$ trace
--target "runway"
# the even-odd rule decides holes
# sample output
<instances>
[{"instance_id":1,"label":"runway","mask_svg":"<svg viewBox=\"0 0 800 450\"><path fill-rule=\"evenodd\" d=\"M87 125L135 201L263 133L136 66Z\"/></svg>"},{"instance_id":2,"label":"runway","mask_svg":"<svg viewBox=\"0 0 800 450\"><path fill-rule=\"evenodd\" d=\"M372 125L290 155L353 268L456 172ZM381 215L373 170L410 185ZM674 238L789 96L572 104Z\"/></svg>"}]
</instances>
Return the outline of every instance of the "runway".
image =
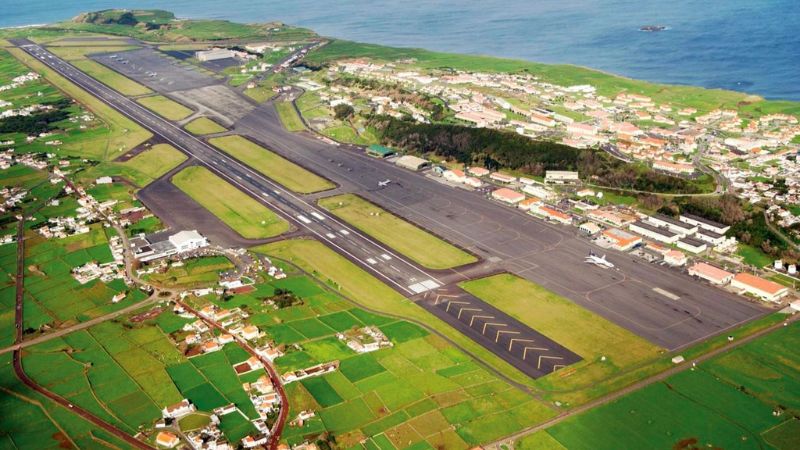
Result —
<instances>
[{"instance_id":1,"label":"runway","mask_svg":"<svg viewBox=\"0 0 800 450\"><path fill-rule=\"evenodd\" d=\"M350 145L335 146L317 139L311 132L291 133L284 129L271 102L254 107L250 100L225 94L226 103L215 114L226 115L238 98L245 113L235 122L234 131L339 184L336 193L353 192L479 256L483 263L468 272L473 273L507 270L546 287L658 345L671 350L681 348L767 313L768 309L697 281L678 271L642 262L625 253L609 252L608 259L617 266L611 271L582 263L585 256L596 247L576 234L575 228L548 224L513 208L493 202L482 194L445 185L425 176L364 155L362 149ZM451 285L468 277L457 269L437 272L425 270L317 207L313 199L326 195L297 196L258 173L91 78L31 42L14 42L66 77L194 158L195 162L205 166L266 205L291 222L407 296L420 300L419 304L530 375L537 376L537 372L522 368L527 364L521 354L500 349L450 315L424 297L453 288L456 296L466 294ZM577 356L555 343L547 343L566 361ZM214 81L210 76L207 80L193 79L196 86L181 86L184 90L210 87ZM492 307L472 297L469 301L485 312ZM377 189L378 180L392 179L388 187ZM172 85L167 89L173 98L181 93ZM543 337L526 327L533 340ZM558 367L554 362L544 373Z\"/></svg>"}]
</instances>

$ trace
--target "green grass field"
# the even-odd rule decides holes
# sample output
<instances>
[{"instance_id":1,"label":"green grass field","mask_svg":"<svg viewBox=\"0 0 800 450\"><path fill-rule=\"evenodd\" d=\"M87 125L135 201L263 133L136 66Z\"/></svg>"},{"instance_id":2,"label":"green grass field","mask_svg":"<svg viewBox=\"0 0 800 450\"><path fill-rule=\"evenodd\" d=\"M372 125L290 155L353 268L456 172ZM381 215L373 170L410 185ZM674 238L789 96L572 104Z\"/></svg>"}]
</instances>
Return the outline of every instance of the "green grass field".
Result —
<instances>
[{"instance_id":1,"label":"green grass field","mask_svg":"<svg viewBox=\"0 0 800 450\"><path fill-rule=\"evenodd\" d=\"M508 274L502 274L460 284L464 289L512 316L583 357L584 361L561 371L573 373L564 378L560 372L537 380L536 385L548 390L557 390L588 385L606 378L616 372L659 356L661 349L577 304L527 280ZM606 356L606 361L599 361L602 356Z\"/></svg>"},{"instance_id":2,"label":"green grass field","mask_svg":"<svg viewBox=\"0 0 800 450\"><path fill-rule=\"evenodd\" d=\"M238 233L244 237L252 239L276 236L288 231L290 225L266 207L224 180L203 167L193 166L185 169L174 176L172 181L176 186Z\"/></svg>"},{"instance_id":3,"label":"green grass field","mask_svg":"<svg viewBox=\"0 0 800 450\"><path fill-rule=\"evenodd\" d=\"M168 144L157 144L126 161L105 163L87 171L94 177L105 175L123 177L131 181L140 187L144 187L162 176L185 161L187 156Z\"/></svg>"},{"instance_id":4,"label":"green grass field","mask_svg":"<svg viewBox=\"0 0 800 450\"><path fill-rule=\"evenodd\" d=\"M16 378L11 363L11 352L0 356L0 410L4 411L0 416L0 448L50 449L55 448L88 448L111 449L127 448L126 444L104 431L96 428L73 413L27 387Z\"/></svg>"},{"instance_id":5,"label":"green grass field","mask_svg":"<svg viewBox=\"0 0 800 450\"><path fill-rule=\"evenodd\" d=\"M773 260L770 256L763 253L760 249L744 244L740 243L737 251L737 255L741 256L745 264L751 265L760 268L771 264Z\"/></svg>"},{"instance_id":6,"label":"green grass field","mask_svg":"<svg viewBox=\"0 0 800 450\"><path fill-rule=\"evenodd\" d=\"M192 114L192 110L168 98L161 95L157 95L153 96L143 97L136 100L138 103L165 118L169 120L176 121L184 119Z\"/></svg>"},{"instance_id":7,"label":"green grass field","mask_svg":"<svg viewBox=\"0 0 800 450\"><path fill-rule=\"evenodd\" d=\"M19 60L42 75L48 81L67 95L73 98L95 114L106 124L107 129L92 133L82 133L79 139L65 144L62 149L65 153L102 161L111 159L133 148L152 137L151 133L136 124L85 91L73 84L21 50L13 47L6 50Z\"/></svg>"},{"instance_id":8,"label":"green grass field","mask_svg":"<svg viewBox=\"0 0 800 450\"><path fill-rule=\"evenodd\" d=\"M420 264L431 269L446 269L474 262L478 259L420 228L400 218L362 198L352 194L346 194L320 199L319 205L369 235Z\"/></svg>"},{"instance_id":9,"label":"green grass field","mask_svg":"<svg viewBox=\"0 0 800 450\"><path fill-rule=\"evenodd\" d=\"M200 117L193 120L186 125L185 129L195 135L204 135L225 132L227 129L210 119L205 117Z\"/></svg>"},{"instance_id":10,"label":"green grass field","mask_svg":"<svg viewBox=\"0 0 800 450\"><path fill-rule=\"evenodd\" d=\"M301 131L306 129L291 102L275 102L274 105L277 112L282 123L287 130L292 132Z\"/></svg>"},{"instance_id":11,"label":"green grass field","mask_svg":"<svg viewBox=\"0 0 800 450\"><path fill-rule=\"evenodd\" d=\"M695 440L697 446L711 446L728 449L773 448L784 450L796 448L800 441L795 431L800 428L793 418L800 410L800 387L796 382L800 373L800 326L795 323L699 365L696 369L684 371L665 380L567 420L547 429L547 434L567 449L671 448L681 441ZM771 414L779 404L788 410L778 418Z\"/></svg>"},{"instance_id":12,"label":"green grass field","mask_svg":"<svg viewBox=\"0 0 800 450\"><path fill-rule=\"evenodd\" d=\"M210 139L210 143L285 187L295 192L304 193L311 193L335 188L334 184L264 148L238 135L234 135Z\"/></svg>"},{"instance_id":13,"label":"green grass field","mask_svg":"<svg viewBox=\"0 0 800 450\"><path fill-rule=\"evenodd\" d=\"M199 308L211 303L227 308L238 307L248 310L252 323L257 323L269 338L281 343L291 342L286 354L274 361L280 373L334 360L340 360L340 370L321 376L287 384L291 417L304 408L317 411L317 417L300 427L286 427L283 437L289 444L296 444L312 435L327 431L334 432L340 448L358 448L358 442L365 438L367 448L374 444L387 448L403 448L414 445L424 448L465 448L487 442L550 417L554 414L548 407L499 379L474 362L471 358L441 338L412 323L369 313L353 306L337 295L327 291L307 276L291 276L286 279L256 285L256 290L224 301L212 296L191 300ZM334 335L337 331L366 325L376 326L394 343L393 347L358 355ZM258 299L268 296L278 288L291 290L303 303L275 311ZM187 384L178 386L189 395L204 383L202 378L191 374L185 365L170 367L170 374ZM191 363L207 376L223 352L192 358ZM216 385L224 394L225 383L217 381ZM225 355L232 362L226 345ZM215 397L209 390L205 397Z\"/></svg>"},{"instance_id":14,"label":"green grass field","mask_svg":"<svg viewBox=\"0 0 800 450\"><path fill-rule=\"evenodd\" d=\"M100 64L92 60L86 59L72 62L75 67L119 92L127 96L135 96L153 93L150 89Z\"/></svg>"},{"instance_id":15,"label":"green grass field","mask_svg":"<svg viewBox=\"0 0 800 450\"><path fill-rule=\"evenodd\" d=\"M219 280L219 272L232 269L233 265L227 258L220 256L209 256L211 257L196 258L184 260L182 266L178 267L170 267L165 273L155 273L147 277L148 281L154 281L161 285L169 287L182 287L189 288L205 286L215 286Z\"/></svg>"},{"instance_id":16,"label":"green grass field","mask_svg":"<svg viewBox=\"0 0 800 450\"><path fill-rule=\"evenodd\" d=\"M446 336L511 379L524 384L530 384L532 380L484 348L399 294L382 282L317 241L296 239L278 242L257 247L253 250L287 260L301 267L309 273L315 273L332 286L359 304L379 312L397 315L422 322Z\"/></svg>"}]
</instances>

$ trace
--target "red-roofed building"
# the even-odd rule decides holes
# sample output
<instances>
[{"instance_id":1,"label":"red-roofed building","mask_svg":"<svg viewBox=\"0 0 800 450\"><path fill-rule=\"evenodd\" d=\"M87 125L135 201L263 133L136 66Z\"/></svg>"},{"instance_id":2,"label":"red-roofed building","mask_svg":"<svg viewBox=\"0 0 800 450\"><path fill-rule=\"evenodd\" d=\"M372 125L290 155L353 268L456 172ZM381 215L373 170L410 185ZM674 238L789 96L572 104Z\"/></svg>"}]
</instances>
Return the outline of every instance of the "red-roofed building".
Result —
<instances>
[{"instance_id":1,"label":"red-roofed building","mask_svg":"<svg viewBox=\"0 0 800 450\"><path fill-rule=\"evenodd\" d=\"M491 196L495 199L509 204L515 204L519 203L525 199L525 195L519 192L506 188L501 188L492 192Z\"/></svg>"},{"instance_id":2,"label":"red-roofed building","mask_svg":"<svg viewBox=\"0 0 800 450\"><path fill-rule=\"evenodd\" d=\"M706 263L702 262L698 262L690 267L688 270L689 275L698 277L718 285L726 285L733 279L734 274Z\"/></svg>"},{"instance_id":3,"label":"red-roofed building","mask_svg":"<svg viewBox=\"0 0 800 450\"><path fill-rule=\"evenodd\" d=\"M735 288L751 294L768 301L777 302L784 296L788 295L789 289L786 287L771 281L746 273L739 273L732 278L731 286Z\"/></svg>"}]
</instances>

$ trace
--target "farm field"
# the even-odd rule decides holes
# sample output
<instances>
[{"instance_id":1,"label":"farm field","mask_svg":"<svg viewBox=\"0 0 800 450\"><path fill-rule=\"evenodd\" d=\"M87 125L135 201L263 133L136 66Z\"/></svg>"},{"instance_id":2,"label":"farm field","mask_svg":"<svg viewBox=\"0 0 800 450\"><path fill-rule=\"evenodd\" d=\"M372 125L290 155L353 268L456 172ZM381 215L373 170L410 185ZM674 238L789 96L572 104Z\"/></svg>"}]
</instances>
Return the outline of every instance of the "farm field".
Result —
<instances>
[{"instance_id":1,"label":"farm field","mask_svg":"<svg viewBox=\"0 0 800 450\"><path fill-rule=\"evenodd\" d=\"M255 251L278 257L297 265L309 273L318 273L318 277L359 305L381 313L396 315L422 323L448 338L509 378L522 384L531 384L532 380L498 357L401 295L371 275L317 241L294 239L264 245L254 248Z\"/></svg>"},{"instance_id":2,"label":"farm field","mask_svg":"<svg viewBox=\"0 0 800 450\"><path fill-rule=\"evenodd\" d=\"M275 102L274 105L281 121L285 128L289 131L295 132L304 130L305 127L291 102Z\"/></svg>"},{"instance_id":3,"label":"farm field","mask_svg":"<svg viewBox=\"0 0 800 450\"><path fill-rule=\"evenodd\" d=\"M112 162L100 164L94 169L89 171L91 175L121 176L131 181L140 187L144 187L162 176L188 159L187 156L168 144L157 144L123 162Z\"/></svg>"},{"instance_id":4,"label":"farm field","mask_svg":"<svg viewBox=\"0 0 800 450\"><path fill-rule=\"evenodd\" d=\"M154 282L167 287L184 287L188 288L215 285L219 279L219 272L229 270L235 266L226 258L221 256L211 256L209 257L194 258L182 261L182 265L178 267L172 266L164 273L156 273L146 276L147 280Z\"/></svg>"},{"instance_id":5,"label":"farm field","mask_svg":"<svg viewBox=\"0 0 800 450\"><path fill-rule=\"evenodd\" d=\"M102 128L93 130L85 130L69 141L65 141L60 150L65 154L93 159L99 161L110 160L137 146L152 137L152 134L117 112L113 109L25 53L19 49L10 48L6 50L20 61L43 76L48 81L67 95L73 98L102 119L106 126Z\"/></svg>"},{"instance_id":6,"label":"farm field","mask_svg":"<svg viewBox=\"0 0 800 450\"><path fill-rule=\"evenodd\" d=\"M135 100L140 104L145 107L163 117L169 120L176 121L181 120L192 114L192 110L162 95L156 95L152 96L144 97Z\"/></svg>"},{"instance_id":7,"label":"farm field","mask_svg":"<svg viewBox=\"0 0 800 450\"><path fill-rule=\"evenodd\" d=\"M0 409L3 413L0 417L0 448L48 449L69 447L76 448L121 449L129 448L126 444L104 431L96 428L76 415L27 387L16 378L11 363L11 352L0 356Z\"/></svg>"},{"instance_id":8,"label":"farm field","mask_svg":"<svg viewBox=\"0 0 800 450\"><path fill-rule=\"evenodd\" d=\"M290 426L284 430L284 439L291 444L302 442L308 436L328 431L335 434L337 443L343 448L372 448L389 444L396 448L415 446L422 448L466 448L495 439L552 416L554 412L544 404L497 378L443 339L409 322L364 311L325 289L307 276L291 276L285 279L256 285L255 291L223 300L211 296L193 300L196 308L212 303L225 308L239 307L250 312L249 321L265 331L269 339L286 346L286 354L274 361L280 373L336 360L341 363L338 370L320 377L309 378L286 385L291 406L290 417L305 409L314 410L318 415L301 426ZM378 327L395 346L374 352L357 354L334 334L367 325ZM287 290L301 299L302 303L276 310L265 305L263 300L273 295L277 289ZM365 447L358 443L366 438Z\"/></svg>"},{"instance_id":9,"label":"farm field","mask_svg":"<svg viewBox=\"0 0 800 450\"><path fill-rule=\"evenodd\" d=\"M462 288L487 302L580 355L584 360L562 371L572 373L566 378L557 374L537 380L536 385L546 390L559 390L588 386L639 363L657 358L661 352L660 348L582 307L548 290L529 281L510 274L502 274L461 283ZM606 361L600 360L605 355Z\"/></svg>"},{"instance_id":10,"label":"farm field","mask_svg":"<svg viewBox=\"0 0 800 450\"><path fill-rule=\"evenodd\" d=\"M176 186L238 233L244 237L253 239L277 236L289 230L289 224L266 207L224 180L203 167L194 166L185 168L174 176L172 181Z\"/></svg>"},{"instance_id":11,"label":"farm field","mask_svg":"<svg viewBox=\"0 0 800 450\"><path fill-rule=\"evenodd\" d=\"M335 215L423 266L433 269L446 269L474 262L478 259L422 229L354 194L345 194L322 199L317 203Z\"/></svg>"},{"instance_id":12,"label":"farm field","mask_svg":"<svg viewBox=\"0 0 800 450\"><path fill-rule=\"evenodd\" d=\"M335 187L331 182L295 164L241 136L236 135L209 139L210 143L259 172L294 192L303 193L311 193L331 189Z\"/></svg>"},{"instance_id":13,"label":"farm field","mask_svg":"<svg viewBox=\"0 0 800 450\"><path fill-rule=\"evenodd\" d=\"M191 133L197 135L204 135L224 132L228 130L207 117L200 117L193 120L186 125L185 124L185 129Z\"/></svg>"},{"instance_id":14,"label":"farm field","mask_svg":"<svg viewBox=\"0 0 800 450\"><path fill-rule=\"evenodd\" d=\"M116 310L146 298L146 294L138 290L128 290L121 278L105 283L97 279L82 285L71 276L71 269L92 261L100 263L109 262L113 260L103 228L99 224L93 226L90 232L57 240L47 240L40 236L31 234L27 241L25 252L26 282L25 280L24 329L26 335L35 333L44 325L57 328L85 321ZM128 296L117 304L111 303L111 298L118 293L128 291Z\"/></svg>"},{"instance_id":15,"label":"farm field","mask_svg":"<svg viewBox=\"0 0 800 450\"><path fill-rule=\"evenodd\" d=\"M695 442L698 447L705 445L728 449L774 448L781 450L797 448L800 443L798 421L792 417L800 410L800 387L797 383L800 357L797 345L800 341L800 326L793 324L772 333L660 382L548 428L546 433L567 449L671 448L679 442ZM779 416L773 415L773 411L780 407L787 409Z\"/></svg>"}]
</instances>

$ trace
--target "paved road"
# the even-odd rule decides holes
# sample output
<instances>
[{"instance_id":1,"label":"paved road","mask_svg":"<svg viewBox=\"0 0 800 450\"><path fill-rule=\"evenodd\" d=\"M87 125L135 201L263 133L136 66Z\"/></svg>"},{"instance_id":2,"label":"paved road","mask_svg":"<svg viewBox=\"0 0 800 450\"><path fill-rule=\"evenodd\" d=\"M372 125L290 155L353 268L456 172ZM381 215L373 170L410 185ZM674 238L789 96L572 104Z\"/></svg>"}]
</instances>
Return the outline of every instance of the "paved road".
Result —
<instances>
[{"instance_id":1,"label":"paved road","mask_svg":"<svg viewBox=\"0 0 800 450\"><path fill-rule=\"evenodd\" d=\"M90 412L70 402L66 399L42 387L27 375L22 364L22 349L18 347L13 350L13 365L16 376L28 387L57 403L63 407L136 448L143 449L151 449L154 448L116 427L104 421ZM19 220L17 234L17 257L15 321L16 331L15 344L19 345L22 341L24 317L24 220Z\"/></svg>"},{"instance_id":2,"label":"paved road","mask_svg":"<svg viewBox=\"0 0 800 450\"><path fill-rule=\"evenodd\" d=\"M38 45L26 40L14 40L16 45L72 82L170 143L245 192L269 206L297 227L306 229L322 241L387 282L396 289L408 295L414 295L443 285L438 279L382 245L326 213L323 209L309 203L241 163L143 107L83 73Z\"/></svg>"},{"instance_id":3,"label":"paved road","mask_svg":"<svg viewBox=\"0 0 800 450\"><path fill-rule=\"evenodd\" d=\"M494 265L495 271L506 270L528 279L560 294L651 341L670 350L679 349L768 313L768 309L718 288L697 281L678 270L645 262L628 254L600 249L577 233L575 227L548 224L521 211L492 201L482 194L444 184L431 177L400 168L391 163L366 156L361 148L348 145L334 146L314 137L310 132L290 133L283 128L272 105L266 102L236 124L236 131L262 143L268 148L340 184L340 190L354 192L406 219L481 257L487 265ZM606 270L585 264L584 259L591 251L608 253L608 259L616 265L616 270ZM393 180L386 188L377 188L378 180ZM669 292L671 297L658 292Z\"/></svg>"},{"instance_id":4,"label":"paved road","mask_svg":"<svg viewBox=\"0 0 800 450\"><path fill-rule=\"evenodd\" d=\"M280 397L281 402L277 419L271 431L267 446L271 450L276 450L279 444L281 435L287 419L290 407L281 378L274 367L272 361L259 355L249 344L248 342L237 336L234 337L238 344L250 354L260 360L269 374L273 384ZM217 322L204 316L187 304L179 299L175 299L175 302L191 313L205 322L209 326L218 330L222 333L229 332Z\"/></svg>"},{"instance_id":5,"label":"paved road","mask_svg":"<svg viewBox=\"0 0 800 450\"><path fill-rule=\"evenodd\" d=\"M565 420L597 407L614 401L626 395L639 390L691 368L691 363L686 362L643 380L637 382L622 389L558 415L551 419L504 438L494 443L482 446L486 449L500 450L504 444L516 441L523 437L553 426ZM700 363L730 351L779 329L800 319L800 315L795 314L785 321L738 340L707 353L693 360L694 363Z\"/></svg>"},{"instance_id":6,"label":"paved road","mask_svg":"<svg viewBox=\"0 0 800 450\"><path fill-rule=\"evenodd\" d=\"M267 205L299 229L307 231L356 264L373 273L406 296L417 295L466 278L457 271L427 271L329 214L325 210L289 191L201 140L78 70L41 47L26 40L15 40L18 46L74 83L108 104L182 151L259 201ZM492 340L470 331L466 335L506 360L518 360L516 365L532 377L542 376L562 366L561 364L544 364L542 358L552 358L566 364L578 360L574 354L526 327L517 326L519 332L525 331L527 335L552 344L542 351L540 346L521 353L510 346L498 345L497 339ZM491 307L475 297L470 301L487 309ZM534 360L538 361L535 366L530 364Z\"/></svg>"}]
</instances>

